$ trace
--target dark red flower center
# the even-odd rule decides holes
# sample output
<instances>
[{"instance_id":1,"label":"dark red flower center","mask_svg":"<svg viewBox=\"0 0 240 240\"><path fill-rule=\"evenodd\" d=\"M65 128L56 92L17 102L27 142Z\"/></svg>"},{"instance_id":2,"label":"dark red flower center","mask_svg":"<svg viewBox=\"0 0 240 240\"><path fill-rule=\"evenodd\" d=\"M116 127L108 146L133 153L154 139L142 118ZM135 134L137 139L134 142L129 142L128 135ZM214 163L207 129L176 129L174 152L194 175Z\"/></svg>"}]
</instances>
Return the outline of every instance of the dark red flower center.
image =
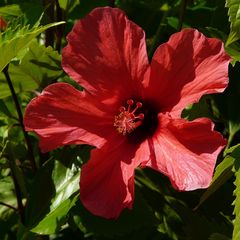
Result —
<instances>
[{"instance_id":1,"label":"dark red flower center","mask_svg":"<svg viewBox=\"0 0 240 240\"><path fill-rule=\"evenodd\" d=\"M144 114L143 113L139 113L139 109L143 108L142 107L142 103L140 102L136 102L136 103L131 99L129 100L127 100L127 107L123 106L120 107L119 110L120 113L114 118L114 125L119 133L120 133L125 136L126 134L130 133L142 124L144 118Z\"/></svg>"}]
</instances>

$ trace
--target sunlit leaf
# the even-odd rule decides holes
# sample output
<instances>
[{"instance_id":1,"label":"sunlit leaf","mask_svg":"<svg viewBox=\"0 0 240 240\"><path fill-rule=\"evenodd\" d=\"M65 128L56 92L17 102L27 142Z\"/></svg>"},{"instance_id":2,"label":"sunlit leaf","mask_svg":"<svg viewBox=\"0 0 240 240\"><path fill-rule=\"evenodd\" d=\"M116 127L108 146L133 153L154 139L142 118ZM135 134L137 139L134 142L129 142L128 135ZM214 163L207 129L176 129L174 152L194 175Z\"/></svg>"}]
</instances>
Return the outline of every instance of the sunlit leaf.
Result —
<instances>
[{"instance_id":1,"label":"sunlit leaf","mask_svg":"<svg viewBox=\"0 0 240 240\"><path fill-rule=\"evenodd\" d=\"M19 17L22 13L23 15L23 12L20 7L20 5L16 4L11 4L13 5L8 5L1 7L0 8L0 15L3 16L12 16Z\"/></svg>"},{"instance_id":2,"label":"sunlit leaf","mask_svg":"<svg viewBox=\"0 0 240 240\"><path fill-rule=\"evenodd\" d=\"M231 31L229 35L227 40L226 45L230 45L232 43L240 39L240 4L239 0L226 0L226 5L228 8L229 22L230 20L231 26Z\"/></svg>"},{"instance_id":3,"label":"sunlit leaf","mask_svg":"<svg viewBox=\"0 0 240 240\"><path fill-rule=\"evenodd\" d=\"M238 154L238 158L235 164L235 169L234 167L235 173L235 175L236 179L234 183L234 184L236 187L234 193L235 197L236 197L233 203L234 207L234 212L235 218L233 222L234 227L232 240L239 240L240 238L240 159Z\"/></svg>"},{"instance_id":4,"label":"sunlit leaf","mask_svg":"<svg viewBox=\"0 0 240 240\"><path fill-rule=\"evenodd\" d=\"M69 164L69 166L64 166L61 162L51 159L41 168L36 177L34 181L30 192L29 197L26 208L26 227L33 232L41 234L49 234L57 232L61 227L66 219L67 213L78 199L79 183L79 177L80 172L78 168L73 164Z\"/></svg>"},{"instance_id":5,"label":"sunlit leaf","mask_svg":"<svg viewBox=\"0 0 240 240\"><path fill-rule=\"evenodd\" d=\"M50 47L46 47L38 44L37 41L33 41L30 45L23 59L19 62L12 62L9 66L9 72L16 94L22 90L26 91L33 90L38 88L42 88L50 83L56 79L62 74L61 63L61 58L59 54ZM0 75L0 99L11 95L9 88L5 79L5 77L2 72ZM1 107L1 101L0 104Z\"/></svg>"},{"instance_id":6,"label":"sunlit leaf","mask_svg":"<svg viewBox=\"0 0 240 240\"><path fill-rule=\"evenodd\" d=\"M58 1L61 8L68 12L71 12L76 6L80 4L80 0L60 0Z\"/></svg>"},{"instance_id":7,"label":"sunlit leaf","mask_svg":"<svg viewBox=\"0 0 240 240\"><path fill-rule=\"evenodd\" d=\"M28 26L21 28L14 29L8 28L6 32L2 33L0 33L0 50L1 54L0 63L0 73L4 68L13 58L17 56L18 53L28 46L29 43L37 36L41 33L48 29L48 28L56 26L65 23L63 22L57 22L59 23L54 23L48 24L44 26L35 26L31 28Z\"/></svg>"}]
</instances>

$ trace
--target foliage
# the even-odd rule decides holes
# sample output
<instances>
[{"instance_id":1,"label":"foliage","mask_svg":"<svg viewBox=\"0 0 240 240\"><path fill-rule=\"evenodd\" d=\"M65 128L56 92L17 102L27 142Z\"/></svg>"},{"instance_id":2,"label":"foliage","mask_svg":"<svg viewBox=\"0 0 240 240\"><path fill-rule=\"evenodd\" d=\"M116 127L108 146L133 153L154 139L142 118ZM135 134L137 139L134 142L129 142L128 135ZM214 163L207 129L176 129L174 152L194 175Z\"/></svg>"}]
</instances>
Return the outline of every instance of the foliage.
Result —
<instances>
[{"instance_id":1,"label":"foliage","mask_svg":"<svg viewBox=\"0 0 240 240\"><path fill-rule=\"evenodd\" d=\"M240 3L236 0L217 0L213 1L201 0L182 1L176 0L120 0L115 1L90 0L26 1L14 0L2 0L0 4L0 14L8 23L6 30L0 30L0 240L32 240L39 239L64 240L73 239L106 240L144 239L183 240L217 240L240 239L240 117L239 110L240 88L239 78L240 70ZM158 45L166 41L171 34L183 27L193 27L199 29L209 37L215 37L224 41L226 50L233 59L229 68L229 88L222 94L205 96L197 103L187 107L181 115L189 121L199 117L207 117L215 122L216 129L228 139L228 145L219 157L211 185L208 189L189 192L176 192L166 177L149 169L137 169L135 174L136 194L133 210L125 210L117 220L107 220L93 215L86 210L79 200L79 178L82 165L89 159L91 147L85 145L67 146L44 154L39 151L37 138L33 133L28 134L37 168L32 168L31 156L21 124L21 119L17 113L13 94L6 79L6 68L9 75L20 106L20 110L24 113L27 104L47 86L55 82L67 82L76 87L75 83L63 71L61 65L61 50L66 44L66 36L76 20L82 18L94 8L100 6L113 6L113 4L127 13L128 17L139 25L145 30L150 58Z\"/></svg>"},{"instance_id":2,"label":"foliage","mask_svg":"<svg viewBox=\"0 0 240 240\"><path fill-rule=\"evenodd\" d=\"M239 187L240 185L240 172L239 168L240 166L240 162L239 158L237 159L236 159L234 167L235 176L236 178L234 183L236 187L235 191L234 192L235 197L236 197L233 203L234 207L234 210L235 218L233 222L234 227L233 234L233 238L231 239L235 240L239 238L240 236L240 231L239 227L240 221L240 199L239 201L240 193Z\"/></svg>"},{"instance_id":3,"label":"foliage","mask_svg":"<svg viewBox=\"0 0 240 240\"><path fill-rule=\"evenodd\" d=\"M226 43L226 45L228 45L234 42L239 39L239 33L240 19L239 12L240 8L239 1L235 0L228 0L226 1L226 5L229 9L228 11L229 19L230 23L231 21L231 31L229 35L228 39Z\"/></svg>"}]
</instances>

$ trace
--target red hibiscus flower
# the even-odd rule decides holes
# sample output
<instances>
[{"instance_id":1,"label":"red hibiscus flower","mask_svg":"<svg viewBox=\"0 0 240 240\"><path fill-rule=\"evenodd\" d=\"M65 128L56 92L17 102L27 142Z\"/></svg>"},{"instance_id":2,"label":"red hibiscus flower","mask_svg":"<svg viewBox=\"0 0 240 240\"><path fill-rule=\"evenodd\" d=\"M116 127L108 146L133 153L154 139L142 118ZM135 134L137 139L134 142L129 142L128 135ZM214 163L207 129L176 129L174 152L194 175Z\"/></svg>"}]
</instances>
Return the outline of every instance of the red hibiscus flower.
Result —
<instances>
[{"instance_id":1,"label":"red hibiscus flower","mask_svg":"<svg viewBox=\"0 0 240 240\"><path fill-rule=\"evenodd\" d=\"M63 51L62 65L67 74L83 87L85 91L79 91L65 83L52 84L43 91L41 95L32 100L27 108L24 121L26 130L35 132L40 138L40 146L43 152L68 144L89 144L96 147L91 153L91 159L82 167L80 183L80 198L85 207L94 214L108 218L116 218L124 208L132 208L134 196L134 170L138 167L150 167L168 176L174 188L181 191L208 187L211 180L217 156L224 146L226 142L220 134L213 130L213 123L205 117L190 121L181 118L181 112L188 105L197 101L205 94L222 92L226 88L228 81L228 65L230 58L224 51L222 42L213 38L207 38L197 30L191 29L185 29L178 33L172 35L167 43L161 45L156 51L150 65L147 57L144 31L138 26L129 20L121 10L107 7L94 9L87 17L77 22L73 29L67 37L68 44Z\"/></svg>"}]
</instances>

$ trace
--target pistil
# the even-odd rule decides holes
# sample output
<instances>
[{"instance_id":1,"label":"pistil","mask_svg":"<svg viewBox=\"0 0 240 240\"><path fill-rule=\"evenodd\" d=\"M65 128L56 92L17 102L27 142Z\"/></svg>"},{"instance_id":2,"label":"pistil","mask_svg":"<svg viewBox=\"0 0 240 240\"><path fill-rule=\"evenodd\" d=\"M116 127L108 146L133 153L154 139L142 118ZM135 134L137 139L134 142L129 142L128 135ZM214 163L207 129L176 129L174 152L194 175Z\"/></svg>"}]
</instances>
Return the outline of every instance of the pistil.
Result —
<instances>
[{"instance_id":1,"label":"pistil","mask_svg":"<svg viewBox=\"0 0 240 240\"><path fill-rule=\"evenodd\" d=\"M130 99L128 100L127 101L127 107L123 106L120 107L119 110L120 113L116 116L115 117L114 121L114 125L119 133L120 133L125 136L125 135L130 133L142 124L144 118L144 114L142 113L140 113L136 115L137 109L138 111L141 107L142 109L142 103L140 102L133 103L135 102L131 99Z\"/></svg>"}]
</instances>

